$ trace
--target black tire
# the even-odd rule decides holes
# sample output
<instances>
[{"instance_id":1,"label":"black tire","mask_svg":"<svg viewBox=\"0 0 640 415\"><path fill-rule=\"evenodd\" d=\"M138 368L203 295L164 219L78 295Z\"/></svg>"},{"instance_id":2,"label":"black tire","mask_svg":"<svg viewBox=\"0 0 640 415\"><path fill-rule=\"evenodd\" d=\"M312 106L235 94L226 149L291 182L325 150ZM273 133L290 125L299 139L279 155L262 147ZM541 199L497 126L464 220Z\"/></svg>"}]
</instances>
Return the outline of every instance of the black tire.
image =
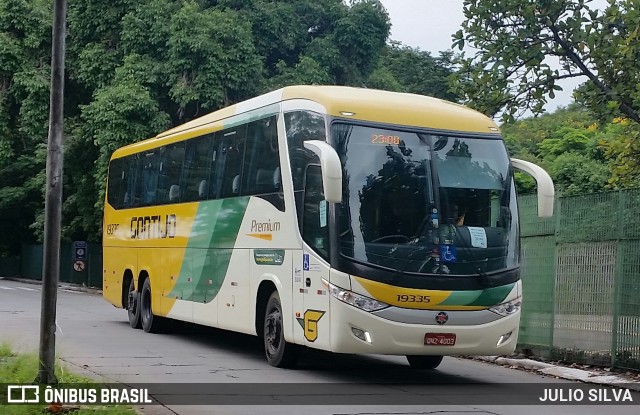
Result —
<instances>
[{"instance_id":1,"label":"black tire","mask_svg":"<svg viewBox=\"0 0 640 415\"><path fill-rule=\"evenodd\" d=\"M163 321L162 317L153 314L152 305L152 297L150 279L146 278L144 281L140 296L140 310L141 324L144 331L148 333L158 333L162 331Z\"/></svg>"},{"instance_id":2,"label":"black tire","mask_svg":"<svg viewBox=\"0 0 640 415\"><path fill-rule=\"evenodd\" d=\"M297 358L297 351L295 345L286 342L284 336L282 309L278 293L274 291L268 300L264 316L263 333L264 348L266 357L269 364L275 367L284 368L290 368L295 366Z\"/></svg>"},{"instance_id":3,"label":"black tire","mask_svg":"<svg viewBox=\"0 0 640 415\"><path fill-rule=\"evenodd\" d=\"M431 370L437 368L443 360L443 356L417 355L406 355L407 360L412 368L418 369Z\"/></svg>"},{"instance_id":4,"label":"black tire","mask_svg":"<svg viewBox=\"0 0 640 415\"><path fill-rule=\"evenodd\" d=\"M141 328L140 305L140 293L136 291L135 286L133 278L130 283L129 288L126 299L127 301L126 305L128 313L129 323L132 328L137 329Z\"/></svg>"}]
</instances>

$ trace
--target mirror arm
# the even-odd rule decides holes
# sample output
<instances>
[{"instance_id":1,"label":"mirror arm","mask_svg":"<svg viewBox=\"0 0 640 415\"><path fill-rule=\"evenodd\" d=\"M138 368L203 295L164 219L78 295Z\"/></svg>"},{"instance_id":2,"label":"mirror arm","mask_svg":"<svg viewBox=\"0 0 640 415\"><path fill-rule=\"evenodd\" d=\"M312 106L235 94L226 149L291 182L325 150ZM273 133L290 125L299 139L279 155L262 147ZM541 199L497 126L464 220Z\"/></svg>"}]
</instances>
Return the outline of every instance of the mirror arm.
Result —
<instances>
[{"instance_id":1,"label":"mirror arm","mask_svg":"<svg viewBox=\"0 0 640 415\"><path fill-rule=\"evenodd\" d=\"M531 176L536 180L537 184L538 212L538 217L549 217L553 216L554 197L555 191L553 181L547 172L539 166L533 163L519 159L511 158L511 164L513 168L521 171Z\"/></svg>"},{"instance_id":2,"label":"mirror arm","mask_svg":"<svg viewBox=\"0 0 640 415\"><path fill-rule=\"evenodd\" d=\"M328 202L337 203L342 203L342 168L340 160L334 148L325 142L317 140L304 141L304 147L316 154L319 157L322 171L323 187L325 198Z\"/></svg>"}]
</instances>

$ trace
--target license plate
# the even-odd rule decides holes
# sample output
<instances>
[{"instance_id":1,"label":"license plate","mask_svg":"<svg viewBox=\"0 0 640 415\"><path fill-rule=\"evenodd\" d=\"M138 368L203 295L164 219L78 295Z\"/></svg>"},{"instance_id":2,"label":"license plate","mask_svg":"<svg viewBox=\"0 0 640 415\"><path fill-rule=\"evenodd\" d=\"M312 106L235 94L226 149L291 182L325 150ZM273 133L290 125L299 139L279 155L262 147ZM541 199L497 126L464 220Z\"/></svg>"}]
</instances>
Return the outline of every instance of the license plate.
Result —
<instances>
[{"instance_id":1,"label":"license plate","mask_svg":"<svg viewBox=\"0 0 640 415\"><path fill-rule=\"evenodd\" d=\"M431 346L451 346L455 345L456 341L456 333L426 333L424 339L424 344Z\"/></svg>"}]
</instances>

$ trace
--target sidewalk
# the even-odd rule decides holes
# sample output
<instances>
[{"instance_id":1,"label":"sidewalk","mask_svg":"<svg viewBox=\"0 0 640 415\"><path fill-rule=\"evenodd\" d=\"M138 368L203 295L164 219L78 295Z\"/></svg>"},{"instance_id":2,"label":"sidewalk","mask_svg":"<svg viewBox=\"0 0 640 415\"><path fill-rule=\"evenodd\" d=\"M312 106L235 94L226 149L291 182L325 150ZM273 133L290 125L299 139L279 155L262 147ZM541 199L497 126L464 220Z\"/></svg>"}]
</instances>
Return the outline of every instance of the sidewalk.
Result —
<instances>
[{"instance_id":1,"label":"sidewalk","mask_svg":"<svg viewBox=\"0 0 640 415\"><path fill-rule=\"evenodd\" d=\"M469 357L475 360L482 361L503 366L509 368L535 372L556 378L594 384L623 387L636 391L640 391L640 372L635 372L629 371L624 373L618 372L614 369L577 364L573 364L566 366L561 364L547 363L535 360L525 358L484 356Z\"/></svg>"}]
</instances>

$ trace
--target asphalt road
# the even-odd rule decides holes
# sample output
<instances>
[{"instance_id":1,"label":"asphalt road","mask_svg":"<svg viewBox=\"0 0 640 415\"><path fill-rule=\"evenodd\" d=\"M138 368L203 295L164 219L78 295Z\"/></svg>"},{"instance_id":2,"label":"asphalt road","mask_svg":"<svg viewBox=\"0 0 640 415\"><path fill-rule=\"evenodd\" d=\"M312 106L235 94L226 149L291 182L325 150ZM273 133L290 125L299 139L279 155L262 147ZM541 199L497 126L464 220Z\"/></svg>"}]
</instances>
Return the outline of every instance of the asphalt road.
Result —
<instances>
[{"instance_id":1,"label":"asphalt road","mask_svg":"<svg viewBox=\"0 0 640 415\"><path fill-rule=\"evenodd\" d=\"M56 352L66 363L67 369L101 380L133 384L188 384L176 387L183 393L190 391L194 396L194 402L200 402L202 391L206 394L227 393L223 386L231 386L237 394L246 394L246 405L150 405L143 408L144 414L153 415L180 414L328 414L424 414L439 413L462 414L599 414L605 412L609 415L638 413L638 395L634 405L598 405L588 402L581 406L505 405L503 400L484 396L482 387L489 390L488 394L503 393L519 402L516 395L523 392L523 383L532 390L578 385L534 374L467 359L446 358L438 370L428 372L411 370L403 357L338 355L315 351L305 351L296 370L277 369L267 365L259 340L255 337L187 324L175 324L167 334L149 334L129 328L126 312L111 306L100 295L60 289L58 294ZM7 342L16 350L36 352L38 343L41 294L40 286L0 279L0 342ZM261 405L253 405L252 395L269 395L269 390L280 385L289 390L288 396L274 396L272 404L265 404L264 398L257 401ZM455 384L473 384L472 389Z\"/></svg>"}]
</instances>

